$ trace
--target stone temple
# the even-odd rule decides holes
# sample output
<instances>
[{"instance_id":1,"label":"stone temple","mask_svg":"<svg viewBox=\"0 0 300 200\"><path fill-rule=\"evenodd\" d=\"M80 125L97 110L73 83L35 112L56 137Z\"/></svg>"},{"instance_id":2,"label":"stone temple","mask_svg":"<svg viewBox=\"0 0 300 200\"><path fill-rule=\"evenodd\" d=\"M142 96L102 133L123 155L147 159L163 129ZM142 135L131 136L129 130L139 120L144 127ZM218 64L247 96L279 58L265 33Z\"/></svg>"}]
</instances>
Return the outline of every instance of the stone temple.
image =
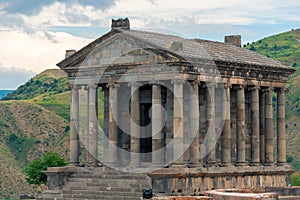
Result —
<instances>
[{"instance_id":1,"label":"stone temple","mask_svg":"<svg viewBox=\"0 0 300 200\"><path fill-rule=\"evenodd\" d=\"M112 20L112 30L78 51L70 50L66 52L66 58L57 65L67 73L70 81L71 97L70 166L60 168L49 168L47 172L49 189L41 194L40 199L140 199L143 188L151 188L156 196L172 195L194 195L211 189L277 187L288 185L287 177L292 171L286 161L285 102L286 82L295 69L241 47L241 39L239 35L225 36L225 43L196 39L188 39L167 34L134 30L130 29L129 19ZM87 156L82 155L82 148L86 148Z\"/></svg>"}]
</instances>

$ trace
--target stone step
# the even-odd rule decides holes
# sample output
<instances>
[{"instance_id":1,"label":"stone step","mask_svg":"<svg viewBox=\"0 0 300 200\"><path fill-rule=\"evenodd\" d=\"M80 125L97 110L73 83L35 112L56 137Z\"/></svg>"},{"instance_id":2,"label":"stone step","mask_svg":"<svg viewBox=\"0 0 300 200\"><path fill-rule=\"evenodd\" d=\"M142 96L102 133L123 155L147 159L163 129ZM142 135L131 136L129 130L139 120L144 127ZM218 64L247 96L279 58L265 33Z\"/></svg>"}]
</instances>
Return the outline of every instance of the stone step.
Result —
<instances>
[{"instance_id":1,"label":"stone step","mask_svg":"<svg viewBox=\"0 0 300 200\"><path fill-rule=\"evenodd\" d=\"M140 192L125 192L107 191L91 191L81 190L78 190L74 191L70 191L66 193L66 191L63 191L63 198L85 199L107 199L107 197L110 197L112 199L119 199L119 197L137 198L138 200L142 195L142 193Z\"/></svg>"},{"instance_id":2,"label":"stone step","mask_svg":"<svg viewBox=\"0 0 300 200\"><path fill-rule=\"evenodd\" d=\"M151 179L145 174L127 173L116 171L106 168L76 168L74 173L70 175L67 179L67 181L60 191L62 195L57 195L56 198L58 200L68 200L72 199L81 200L97 199L112 200L118 199L129 200L138 200L142 197L142 189L151 187Z\"/></svg>"},{"instance_id":3,"label":"stone step","mask_svg":"<svg viewBox=\"0 0 300 200\"><path fill-rule=\"evenodd\" d=\"M94 192L98 193L101 192L119 192L136 193L142 193L143 188L129 188L111 187L92 187L94 188L88 187L79 186L77 187L64 187L64 189L62 191L63 194L72 194L77 192L78 191L84 191L93 193Z\"/></svg>"},{"instance_id":4,"label":"stone step","mask_svg":"<svg viewBox=\"0 0 300 200\"><path fill-rule=\"evenodd\" d=\"M69 180L66 184L66 186L72 187L73 186L77 186L96 187L112 187L131 188L138 188L149 187L149 182L147 181L143 181L127 180L124 182L124 180L117 179L105 180L96 180L90 181L92 180L76 179L77 180L72 179L74 180Z\"/></svg>"},{"instance_id":5,"label":"stone step","mask_svg":"<svg viewBox=\"0 0 300 200\"><path fill-rule=\"evenodd\" d=\"M104 200L139 200L142 198L138 197L130 197L122 196L124 197L120 196L118 197L112 196L98 196L91 199ZM62 198L54 198L57 200L85 200L90 198L71 197L64 197ZM53 198L49 199L42 199L45 200L53 200Z\"/></svg>"},{"instance_id":6,"label":"stone step","mask_svg":"<svg viewBox=\"0 0 300 200\"><path fill-rule=\"evenodd\" d=\"M117 178L122 179L128 179L143 180L147 178L147 175L115 175L109 174L111 175L103 174L74 174L69 177L71 178L90 178L107 179L119 179Z\"/></svg>"}]
</instances>

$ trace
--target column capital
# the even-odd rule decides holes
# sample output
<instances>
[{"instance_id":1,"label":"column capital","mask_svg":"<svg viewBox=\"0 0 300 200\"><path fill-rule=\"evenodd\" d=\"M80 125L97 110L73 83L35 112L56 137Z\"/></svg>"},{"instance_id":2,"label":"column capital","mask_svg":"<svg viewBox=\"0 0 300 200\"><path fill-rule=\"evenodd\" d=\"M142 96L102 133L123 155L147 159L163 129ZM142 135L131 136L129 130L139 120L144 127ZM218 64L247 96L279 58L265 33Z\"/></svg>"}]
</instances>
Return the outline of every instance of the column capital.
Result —
<instances>
[{"instance_id":1,"label":"column capital","mask_svg":"<svg viewBox=\"0 0 300 200\"><path fill-rule=\"evenodd\" d=\"M198 80L194 80L189 83L192 85L200 85L201 83L202 82Z\"/></svg>"},{"instance_id":2,"label":"column capital","mask_svg":"<svg viewBox=\"0 0 300 200\"><path fill-rule=\"evenodd\" d=\"M130 87L136 87L137 88L141 86L142 84L139 82L129 82L128 85Z\"/></svg>"},{"instance_id":3,"label":"column capital","mask_svg":"<svg viewBox=\"0 0 300 200\"><path fill-rule=\"evenodd\" d=\"M260 89L260 86L256 85L252 85L251 87L250 84L247 88L249 91L258 90Z\"/></svg>"},{"instance_id":4,"label":"column capital","mask_svg":"<svg viewBox=\"0 0 300 200\"><path fill-rule=\"evenodd\" d=\"M110 82L106 84L107 89L108 88L112 87L113 88L118 88L120 85L114 82Z\"/></svg>"},{"instance_id":5,"label":"column capital","mask_svg":"<svg viewBox=\"0 0 300 200\"><path fill-rule=\"evenodd\" d=\"M287 93L289 91L288 88L284 87L280 88L275 88L274 92L275 91L277 93Z\"/></svg>"},{"instance_id":6,"label":"column capital","mask_svg":"<svg viewBox=\"0 0 300 200\"><path fill-rule=\"evenodd\" d=\"M98 88L98 84L94 83L89 83L91 84L86 85L86 89L97 89Z\"/></svg>"},{"instance_id":7,"label":"column capital","mask_svg":"<svg viewBox=\"0 0 300 200\"><path fill-rule=\"evenodd\" d=\"M172 79L171 82L173 84L183 84L185 81L185 79L180 76L176 76L178 77L174 77L173 81Z\"/></svg>"},{"instance_id":8,"label":"column capital","mask_svg":"<svg viewBox=\"0 0 300 200\"><path fill-rule=\"evenodd\" d=\"M228 83L225 83L223 84L225 89L232 88L232 84Z\"/></svg>"},{"instance_id":9,"label":"column capital","mask_svg":"<svg viewBox=\"0 0 300 200\"><path fill-rule=\"evenodd\" d=\"M233 86L235 90L241 90L246 88L246 84L238 84Z\"/></svg>"},{"instance_id":10,"label":"column capital","mask_svg":"<svg viewBox=\"0 0 300 200\"><path fill-rule=\"evenodd\" d=\"M210 88L214 88L216 86L214 81L210 81L212 82L205 82L206 87Z\"/></svg>"},{"instance_id":11,"label":"column capital","mask_svg":"<svg viewBox=\"0 0 300 200\"><path fill-rule=\"evenodd\" d=\"M153 85L161 85L161 81L159 80L154 80L154 79L148 82L150 83L148 84Z\"/></svg>"},{"instance_id":12,"label":"column capital","mask_svg":"<svg viewBox=\"0 0 300 200\"><path fill-rule=\"evenodd\" d=\"M82 88L82 86L80 85L75 84L71 84L66 87L70 90L74 90L72 89L78 90Z\"/></svg>"},{"instance_id":13,"label":"column capital","mask_svg":"<svg viewBox=\"0 0 300 200\"><path fill-rule=\"evenodd\" d=\"M274 88L273 87L270 87L262 89L262 92L269 93L269 92L273 92L274 90Z\"/></svg>"}]
</instances>

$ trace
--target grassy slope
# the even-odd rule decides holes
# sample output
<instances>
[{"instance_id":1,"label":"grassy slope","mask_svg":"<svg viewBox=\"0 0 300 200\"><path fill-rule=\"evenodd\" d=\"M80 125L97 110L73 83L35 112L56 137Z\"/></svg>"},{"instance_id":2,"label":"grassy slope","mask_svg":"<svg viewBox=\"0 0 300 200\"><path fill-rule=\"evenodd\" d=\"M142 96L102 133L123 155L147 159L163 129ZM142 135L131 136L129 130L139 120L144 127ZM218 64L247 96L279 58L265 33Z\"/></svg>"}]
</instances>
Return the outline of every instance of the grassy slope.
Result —
<instances>
[{"instance_id":1,"label":"grassy slope","mask_svg":"<svg viewBox=\"0 0 300 200\"><path fill-rule=\"evenodd\" d=\"M295 170L300 170L300 153L299 155L300 147L300 86L300 29L298 29L276 35L266 38L260 40L244 46L246 48L254 51L261 54L280 61L284 64L295 67L294 68L298 70L291 76L287 85L289 90L287 94L287 124L288 146L288 154L289 160L293 166Z\"/></svg>"},{"instance_id":2,"label":"grassy slope","mask_svg":"<svg viewBox=\"0 0 300 200\"><path fill-rule=\"evenodd\" d=\"M62 70L46 70L30 80L5 98L0 103L0 112L2 115L0 119L0 143L6 146L6 151L10 152L4 155L0 150L0 162L3 160L5 165L14 169L24 177L24 169L27 163L38 157L40 157L47 151L53 151L58 152L67 159L69 147L68 141L69 137L70 101L70 92L67 88L68 82L66 75ZM103 93L99 91L99 120L101 125L103 117ZM18 194L24 193L23 191L31 192L34 188L23 190L17 187L10 192L0 195L0 199L11 193ZM1 177L2 182L6 182L10 185L14 185L17 181L13 181L7 177ZM15 166L1 158L6 156L15 163ZM21 179L13 170L12 176L17 177L18 181L24 182L24 179ZM81 90L81 96L86 97L86 90ZM84 148L82 148L82 160L85 157Z\"/></svg>"},{"instance_id":3,"label":"grassy slope","mask_svg":"<svg viewBox=\"0 0 300 200\"><path fill-rule=\"evenodd\" d=\"M38 191L24 182L24 170L26 165L35 158L40 157L47 151L53 151L58 152L66 158L68 154L68 148L65 148L68 144L68 122L62 118L38 105L19 100L20 101L0 101L0 112L2 116L0 119L0 142L1 146L0 157L0 162L3 167L0 167L0 176L1 180L5 185L2 184L2 188L4 192L0 195L0 199L6 197L11 198L21 194L33 194L33 191Z\"/></svg>"},{"instance_id":4,"label":"grassy slope","mask_svg":"<svg viewBox=\"0 0 300 200\"><path fill-rule=\"evenodd\" d=\"M22 194L33 194L36 189L31 186L25 181L25 177L23 172L19 165L19 164L14 158L10 150L5 144L6 143L1 142L0 145L0 174L1 184L0 199L4 199L8 197L10 197L10 199L18 199L19 195Z\"/></svg>"},{"instance_id":5,"label":"grassy slope","mask_svg":"<svg viewBox=\"0 0 300 200\"><path fill-rule=\"evenodd\" d=\"M68 83L65 73L59 70L48 70L36 76L5 98L0 103L0 111L1 115L0 122L0 142L1 146L0 157L0 163L4 166L0 170L3 191L0 195L0 198L14 198L21 194L32 194L38 190L32 186L28 186L24 180L24 169L27 164L34 159L42 156L47 151L53 151L58 152L67 159L68 155L69 123L69 96L66 87ZM4 169L5 168L10 169L10 175L7 174ZM10 99L18 99L16 100L8 100ZM58 106L54 106L56 102ZM19 182L23 183L23 187Z\"/></svg>"}]
</instances>

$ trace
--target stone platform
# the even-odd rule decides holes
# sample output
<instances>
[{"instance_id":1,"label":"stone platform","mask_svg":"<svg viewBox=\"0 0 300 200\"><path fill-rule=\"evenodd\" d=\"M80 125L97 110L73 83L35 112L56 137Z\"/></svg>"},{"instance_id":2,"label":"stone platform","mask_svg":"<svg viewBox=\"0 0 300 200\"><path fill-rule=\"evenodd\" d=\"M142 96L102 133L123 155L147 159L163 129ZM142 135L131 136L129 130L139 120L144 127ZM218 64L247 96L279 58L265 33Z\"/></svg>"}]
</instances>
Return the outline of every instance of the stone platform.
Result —
<instances>
[{"instance_id":1,"label":"stone platform","mask_svg":"<svg viewBox=\"0 0 300 200\"><path fill-rule=\"evenodd\" d=\"M203 194L203 192L216 189L245 188L276 187L284 187L288 185L287 175L292 172L290 166L278 166L274 165L268 166L238 166L218 167L214 166L210 167L186 168L165 168L148 174L151 178L153 191L157 193L162 193L164 190L166 194L178 195L188 195Z\"/></svg>"},{"instance_id":2,"label":"stone platform","mask_svg":"<svg viewBox=\"0 0 300 200\"><path fill-rule=\"evenodd\" d=\"M280 188L284 187L288 184L286 178L291 171L289 166L237 166L217 167L218 166L192 168L186 167L176 167L164 168L147 174L123 172L117 171L107 167L69 167L49 168L46 173L48 178L48 186L49 190L43 192L37 199L40 200L46 200L55 199L59 200L66 199L129 199L141 199L143 188L152 188L153 192L156 197L177 196L202 196L208 191L217 189L244 188L276 187Z\"/></svg>"}]
</instances>

